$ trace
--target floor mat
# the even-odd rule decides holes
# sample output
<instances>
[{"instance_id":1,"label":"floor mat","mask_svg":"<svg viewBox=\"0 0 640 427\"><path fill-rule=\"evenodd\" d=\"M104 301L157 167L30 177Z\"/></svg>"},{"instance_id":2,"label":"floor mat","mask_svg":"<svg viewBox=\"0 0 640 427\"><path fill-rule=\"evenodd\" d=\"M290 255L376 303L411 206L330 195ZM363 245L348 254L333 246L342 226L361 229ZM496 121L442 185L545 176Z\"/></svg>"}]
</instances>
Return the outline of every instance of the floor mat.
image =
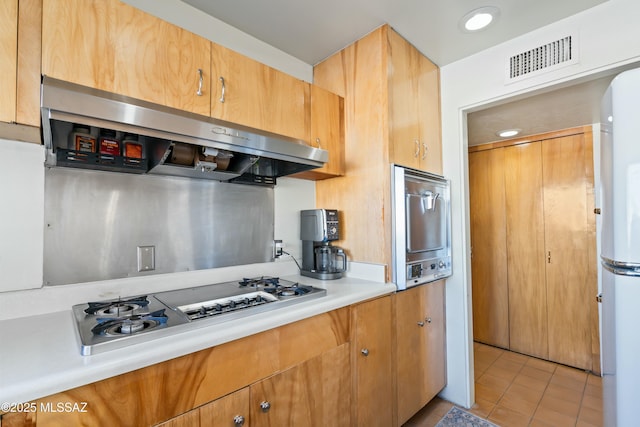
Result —
<instances>
[{"instance_id":1,"label":"floor mat","mask_svg":"<svg viewBox=\"0 0 640 427\"><path fill-rule=\"evenodd\" d=\"M458 407L454 406L444 416L435 427L500 427L495 424L474 415Z\"/></svg>"}]
</instances>

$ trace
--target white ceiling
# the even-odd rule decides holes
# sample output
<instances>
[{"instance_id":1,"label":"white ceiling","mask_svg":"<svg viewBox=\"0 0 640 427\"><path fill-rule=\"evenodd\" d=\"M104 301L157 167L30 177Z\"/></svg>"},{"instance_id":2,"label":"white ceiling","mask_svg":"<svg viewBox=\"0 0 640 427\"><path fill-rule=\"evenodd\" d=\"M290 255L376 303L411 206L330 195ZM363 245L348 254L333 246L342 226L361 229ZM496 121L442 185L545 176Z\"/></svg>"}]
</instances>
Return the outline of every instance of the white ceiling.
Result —
<instances>
[{"instance_id":1,"label":"white ceiling","mask_svg":"<svg viewBox=\"0 0 640 427\"><path fill-rule=\"evenodd\" d=\"M614 76L613 75L541 93L522 99L495 106L471 113L467 117L469 146L492 142L503 139L496 135L499 130L512 129L521 129L519 137L592 124L599 122L600 108L600 102L610 82Z\"/></svg>"},{"instance_id":2,"label":"white ceiling","mask_svg":"<svg viewBox=\"0 0 640 427\"><path fill-rule=\"evenodd\" d=\"M384 23L388 23L440 67L607 1L603 0L475 0L273 0L266 1L248 0L181 0L192 6L311 65L319 62L350 44ZM521 128L526 135L590 124L597 118L599 101L611 77L605 77L596 81L586 82L566 88L474 112L468 116L469 144L474 145L497 140L496 131L507 128ZM473 34L462 32L458 26L461 17L471 10L485 6L497 6L501 11L496 23L487 29Z\"/></svg>"},{"instance_id":3,"label":"white ceiling","mask_svg":"<svg viewBox=\"0 0 640 427\"><path fill-rule=\"evenodd\" d=\"M181 0L184 2L309 64L314 65L350 44L384 23L388 23L435 63L442 66L528 32L602 3L607 0L367 0L213 0ZM465 33L459 30L458 24L462 16L474 9L488 5L500 8L500 15L496 23L486 30L473 34Z\"/></svg>"}]
</instances>

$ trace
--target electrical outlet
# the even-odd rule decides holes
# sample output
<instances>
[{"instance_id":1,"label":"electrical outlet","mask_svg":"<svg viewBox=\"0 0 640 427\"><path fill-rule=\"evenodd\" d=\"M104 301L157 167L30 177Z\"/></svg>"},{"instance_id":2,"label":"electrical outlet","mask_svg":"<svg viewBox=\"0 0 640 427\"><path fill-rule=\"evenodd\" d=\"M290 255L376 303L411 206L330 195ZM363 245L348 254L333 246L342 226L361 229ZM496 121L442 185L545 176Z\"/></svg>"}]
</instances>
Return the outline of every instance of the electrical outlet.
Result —
<instances>
[{"instance_id":1,"label":"electrical outlet","mask_svg":"<svg viewBox=\"0 0 640 427\"><path fill-rule=\"evenodd\" d=\"M146 271L155 270L155 246L137 246L137 262L138 272Z\"/></svg>"},{"instance_id":2,"label":"electrical outlet","mask_svg":"<svg viewBox=\"0 0 640 427\"><path fill-rule=\"evenodd\" d=\"M283 250L284 246L282 240L274 240L274 258L278 258L283 255Z\"/></svg>"}]
</instances>

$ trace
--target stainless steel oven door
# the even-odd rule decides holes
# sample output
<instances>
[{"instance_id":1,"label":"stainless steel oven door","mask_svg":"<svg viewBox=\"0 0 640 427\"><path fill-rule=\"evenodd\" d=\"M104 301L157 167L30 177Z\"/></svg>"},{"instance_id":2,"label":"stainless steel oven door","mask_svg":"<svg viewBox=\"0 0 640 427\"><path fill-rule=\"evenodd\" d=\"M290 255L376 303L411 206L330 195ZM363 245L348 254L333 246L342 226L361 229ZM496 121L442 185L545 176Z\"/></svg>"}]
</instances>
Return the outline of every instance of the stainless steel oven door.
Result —
<instances>
[{"instance_id":1,"label":"stainless steel oven door","mask_svg":"<svg viewBox=\"0 0 640 427\"><path fill-rule=\"evenodd\" d=\"M393 280L399 290L451 276L451 247L450 198L449 181L440 176L421 171L395 165L392 165L392 256L393 260L392 273Z\"/></svg>"},{"instance_id":2,"label":"stainless steel oven door","mask_svg":"<svg viewBox=\"0 0 640 427\"><path fill-rule=\"evenodd\" d=\"M446 210L443 186L411 179L405 179L405 185L407 192L405 197L406 205L406 249L408 253L415 253L440 250L446 247Z\"/></svg>"}]
</instances>

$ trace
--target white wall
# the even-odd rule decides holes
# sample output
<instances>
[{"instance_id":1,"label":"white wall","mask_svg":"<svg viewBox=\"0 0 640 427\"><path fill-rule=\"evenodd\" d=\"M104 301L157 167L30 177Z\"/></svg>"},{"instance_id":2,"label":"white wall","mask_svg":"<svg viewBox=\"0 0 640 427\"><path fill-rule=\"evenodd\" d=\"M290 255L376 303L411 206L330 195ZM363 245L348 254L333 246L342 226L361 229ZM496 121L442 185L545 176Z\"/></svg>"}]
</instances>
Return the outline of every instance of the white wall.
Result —
<instances>
[{"instance_id":1,"label":"white wall","mask_svg":"<svg viewBox=\"0 0 640 427\"><path fill-rule=\"evenodd\" d=\"M8 289L14 290L36 288L42 286L43 268L44 200L44 151L41 145L0 139L0 291Z\"/></svg>"},{"instance_id":2,"label":"white wall","mask_svg":"<svg viewBox=\"0 0 640 427\"><path fill-rule=\"evenodd\" d=\"M471 282L469 231L467 136L466 113L503 100L573 81L589 78L623 68L640 61L640 28L635 20L640 14L640 3L636 0L610 0L603 4L480 53L443 67L441 71L441 80L444 174L452 180L453 244L453 275L447 282L447 324L448 384L441 397L469 408L474 400L472 352ZM570 34L577 34L580 63L510 84L505 84L504 70L505 58L549 42L555 39Z\"/></svg>"},{"instance_id":3,"label":"white wall","mask_svg":"<svg viewBox=\"0 0 640 427\"><path fill-rule=\"evenodd\" d=\"M315 181L311 181L292 178L279 178L274 191L275 211L274 238L282 240L284 245L284 251L292 255L300 264L302 261L302 245L300 239L300 210L309 209L314 209L316 205ZM281 259L286 260L290 259L288 256Z\"/></svg>"}]
</instances>

